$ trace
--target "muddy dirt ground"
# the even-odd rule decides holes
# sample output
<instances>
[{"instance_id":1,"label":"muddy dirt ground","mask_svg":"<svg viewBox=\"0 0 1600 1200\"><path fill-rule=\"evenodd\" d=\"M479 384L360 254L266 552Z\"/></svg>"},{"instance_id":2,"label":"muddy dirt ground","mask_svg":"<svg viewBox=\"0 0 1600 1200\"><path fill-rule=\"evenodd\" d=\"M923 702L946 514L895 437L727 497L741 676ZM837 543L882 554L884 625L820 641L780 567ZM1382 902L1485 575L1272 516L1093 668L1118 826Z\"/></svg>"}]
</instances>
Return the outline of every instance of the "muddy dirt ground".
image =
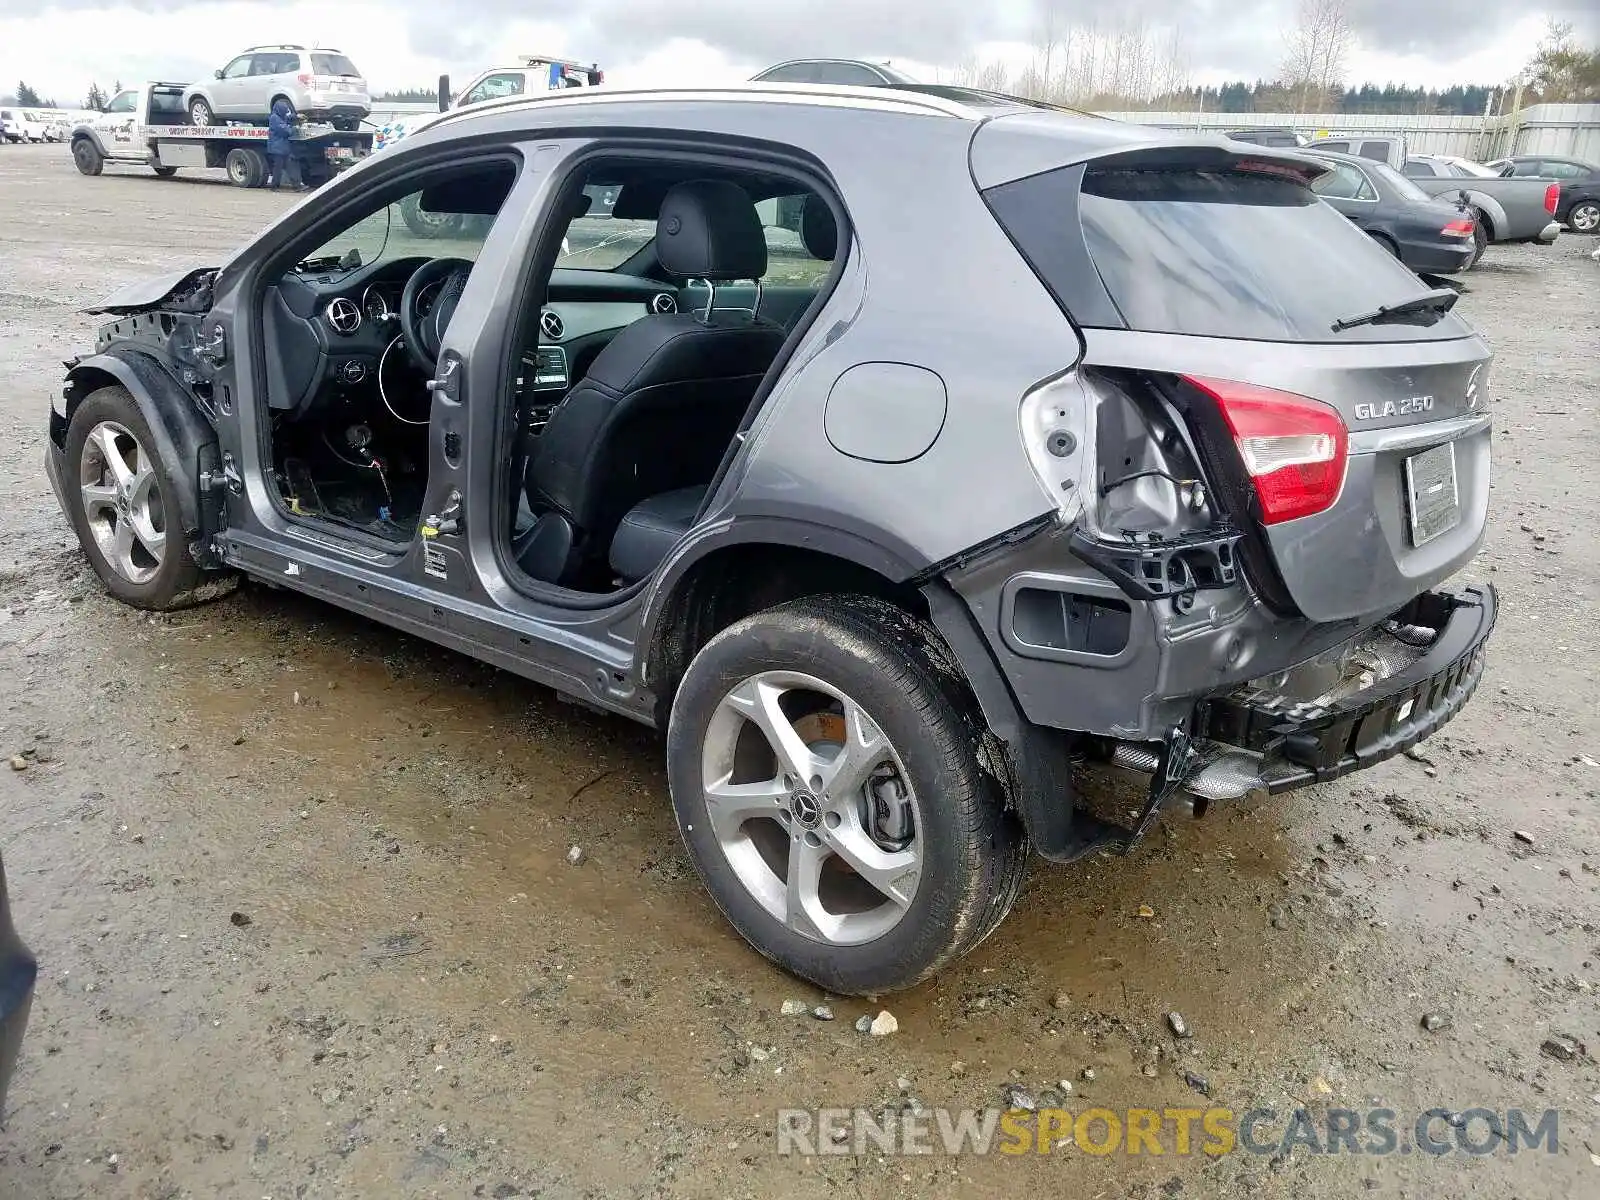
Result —
<instances>
[{"instance_id":1,"label":"muddy dirt ground","mask_svg":"<svg viewBox=\"0 0 1600 1200\"><path fill-rule=\"evenodd\" d=\"M879 1005L833 998L834 1022L780 1015L784 1000L827 1001L757 958L719 917L686 863L670 815L654 734L562 704L548 692L313 602L251 586L215 605L156 620L110 602L85 567L41 473L46 411L64 358L88 345L95 322L75 309L143 275L213 261L291 203L289 198L128 170L81 178L60 147L0 150L0 512L0 760L19 754L27 769L0 769L0 835L18 922L43 963L37 998L0 1145L0 1195L12 1200L120 1197L698 1196L1201 1195L1565 1197L1600 1194L1600 708L1596 702L1599 267L1586 240L1490 250L1462 307L1495 344L1496 481L1491 535L1467 576L1496 582L1504 604L1485 685L1463 716L1412 758L1262 806L1217 806L1204 820L1170 819L1131 857L1033 869L1013 917L973 955L919 991L886 999L900 1032L880 1040L853 1028ZM1074 1108L1205 1104L1278 1110L1257 1141L1275 1141L1292 1109L1388 1107L1408 1119L1429 1109L1560 1110L1556 1153L1267 1155L1098 1157L1067 1147L1048 1157L777 1156L777 1109L860 1105L995 1106L1010 1083L1038 1093L1065 1078ZM1557 1033L1587 1045L1569 1062L1540 1050ZM1132 803L1127 782L1109 782L1110 803ZM1167 1026L1175 1010L1193 1033L1180 1041Z\"/></svg>"}]
</instances>

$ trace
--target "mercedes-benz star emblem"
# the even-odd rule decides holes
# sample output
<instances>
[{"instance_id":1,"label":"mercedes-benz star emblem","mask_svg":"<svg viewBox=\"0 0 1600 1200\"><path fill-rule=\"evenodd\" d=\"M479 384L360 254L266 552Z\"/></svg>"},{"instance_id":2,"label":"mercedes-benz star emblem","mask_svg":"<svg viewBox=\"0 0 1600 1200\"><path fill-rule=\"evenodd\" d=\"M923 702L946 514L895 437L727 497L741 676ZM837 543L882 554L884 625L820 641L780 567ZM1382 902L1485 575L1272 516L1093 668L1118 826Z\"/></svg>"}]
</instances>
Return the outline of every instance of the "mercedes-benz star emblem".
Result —
<instances>
[{"instance_id":1,"label":"mercedes-benz star emblem","mask_svg":"<svg viewBox=\"0 0 1600 1200\"><path fill-rule=\"evenodd\" d=\"M808 793L797 793L793 800L793 812L796 820L803 828L810 829L816 828L820 822L822 813L817 799Z\"/></svg>"}]
</instances>

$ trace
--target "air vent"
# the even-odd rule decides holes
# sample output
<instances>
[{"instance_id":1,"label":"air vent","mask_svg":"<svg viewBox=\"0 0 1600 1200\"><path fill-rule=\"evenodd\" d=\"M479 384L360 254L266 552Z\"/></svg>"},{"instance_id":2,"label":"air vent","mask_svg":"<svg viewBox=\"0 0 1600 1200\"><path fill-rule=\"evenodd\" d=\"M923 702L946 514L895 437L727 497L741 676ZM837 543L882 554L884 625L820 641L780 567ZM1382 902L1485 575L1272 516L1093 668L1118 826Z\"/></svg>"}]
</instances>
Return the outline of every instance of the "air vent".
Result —
<instances>
[{"instance_id":1,"label":"air vent","mask_svg":"<svg viewBox=\"0 0 1600 1200\"><path fill-rule=\"evenodd\" d=\"M540 327L545 336L552 341L559 341L564 336L564 323L561 317L553 310L547 310L542 313L540 320Z\"/></svg>"},{"instance_id":2,"label":"air vent","mask_svg":"<svg viewBox=\"0 0 1600 1200\"><path fill-rule=\"evenodd\" d=\"M658 293L651 299L650 306L653 312L659 315L671 314L677 312L678 305L676 296L670 293Z\"/></svg>"},{"instance_id":3,"label":"air vent","mask_svg":"<svg viewBox=\"0 0 1600 1200\"><path fill-rule=\"evenodd\" d=\"M326 318L329 324L336 332L347 336L354 333L362 323L362 313L354 301L341 297L330 302L326 310Z\"/></svg>"}]
</instances>

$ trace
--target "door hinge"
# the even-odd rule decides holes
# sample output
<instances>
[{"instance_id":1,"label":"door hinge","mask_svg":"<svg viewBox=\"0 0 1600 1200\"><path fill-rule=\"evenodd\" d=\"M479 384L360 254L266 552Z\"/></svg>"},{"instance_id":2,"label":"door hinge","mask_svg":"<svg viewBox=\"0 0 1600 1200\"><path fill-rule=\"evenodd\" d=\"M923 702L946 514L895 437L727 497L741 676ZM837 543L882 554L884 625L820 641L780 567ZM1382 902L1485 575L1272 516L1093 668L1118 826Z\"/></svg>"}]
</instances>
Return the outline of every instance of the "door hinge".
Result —
<instances>
[{"instance_id":1,"label":"door hinge","mask_svg":"<svg viewBox=\"0 0 1600 1200\"><path fill-rule=\"evenodd\" d=\"M236 468L232 455L225 452L221 458L221 468L217 471L202 471L198 480L201 493L209 494L223 489L233 495L242 494L243 488L242 478Z\"/></svg>"},{"instance_id":2,"label":"door hinge","mask_svg":"<svg viewBox=\"0 0 1600 1200\"><path fill-rule=\"evenodd\" d=\"M461 515L462 497L459 491L453 488L446 498L445 505L438 514L426 517L421 524L420 533L426 539L435 538L442 534L455 534L463 532L463 520Z\"/></svg>"}]
</instances>

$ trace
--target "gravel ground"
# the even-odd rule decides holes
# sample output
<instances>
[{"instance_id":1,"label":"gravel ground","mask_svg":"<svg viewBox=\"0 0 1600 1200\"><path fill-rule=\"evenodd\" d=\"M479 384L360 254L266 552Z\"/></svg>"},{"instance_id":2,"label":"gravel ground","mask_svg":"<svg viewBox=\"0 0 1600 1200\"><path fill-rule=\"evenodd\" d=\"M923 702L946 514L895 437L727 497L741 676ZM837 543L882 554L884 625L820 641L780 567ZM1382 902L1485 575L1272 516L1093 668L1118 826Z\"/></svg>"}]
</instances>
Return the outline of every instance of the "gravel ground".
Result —
<instances>
[{"instance_id":1,"label":"gravel ground","mask_svg":"<svg viewBox=\"0 0 1600 1200\"><path fill-rule=\"evenodd\" d=\"M288 198L125 170L80 178L59 146L0 151L0 500L14 531L0 546L0 769L0 836L19 923L44 965L0 1148L0 1194L8 1198L677 1196L1186 1195L1569 1197L1600 1192L1600 902L1600 708L1596 704L1596 313L1600 272L1584 239L1490 250L1462 306L1495 344L1496 480L1490 538L1466 575L1498 584L1504 606L1484 687L1462 717L1410 757L1333 786L1166 823L1132 857L1034 868L1013 917L974 954L929 985L887 1001L899 1032L877 1039L854 1029L881 1006L818 996L754 956L719 917L687 865L673 829L655 736L560 703L548 692L309 601L251 586L210 607L155 620L109 602L84 566L41 473L46 408L63 359L89 342L94 323L75 309L142 275L213 260L282 210ZM1095 1156L1067 1146L1049 1157L778 1156L777 1109L861 1105L996 1106L1012 1084L1035 1096L1065 1078L1074 1108L1197 1105L1277 1109L1276 1140L1291 1110L1392 1108L1402 1130L1426 1109L1560 1110L1558 1150L1466 1155L1261 1154ZM831 1004L836 1021L782 1015L784 1000Z\"/></svg>"}]
</instances>

